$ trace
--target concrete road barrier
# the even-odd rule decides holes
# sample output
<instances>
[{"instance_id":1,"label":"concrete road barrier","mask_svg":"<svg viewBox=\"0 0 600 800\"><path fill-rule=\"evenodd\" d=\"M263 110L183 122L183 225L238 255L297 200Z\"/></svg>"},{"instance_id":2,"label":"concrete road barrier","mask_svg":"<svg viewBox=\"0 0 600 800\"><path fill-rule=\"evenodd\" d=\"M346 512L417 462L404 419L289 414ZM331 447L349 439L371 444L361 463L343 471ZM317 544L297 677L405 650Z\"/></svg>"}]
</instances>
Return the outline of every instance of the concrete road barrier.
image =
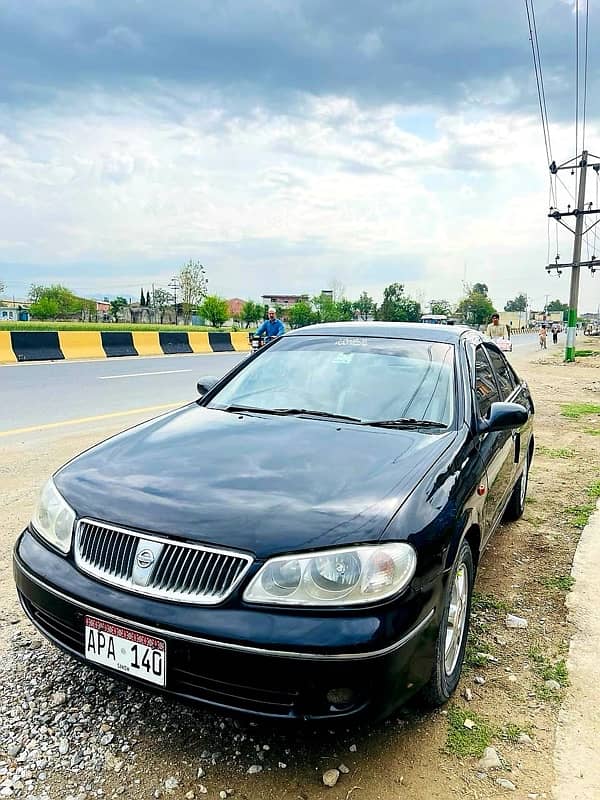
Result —
<instances>
[{"instance_id":1,"label":"concrete road barrier","mask_svg":"<svg viewBox=\"0 0 600 800\"><path fill-rule=\"evenodd\" d=\"M134 331L0 331L0 363L65 360L121 357L195 353L248 352L250 348L247 332L155 331Z\"/></svg>"}]
</instances>

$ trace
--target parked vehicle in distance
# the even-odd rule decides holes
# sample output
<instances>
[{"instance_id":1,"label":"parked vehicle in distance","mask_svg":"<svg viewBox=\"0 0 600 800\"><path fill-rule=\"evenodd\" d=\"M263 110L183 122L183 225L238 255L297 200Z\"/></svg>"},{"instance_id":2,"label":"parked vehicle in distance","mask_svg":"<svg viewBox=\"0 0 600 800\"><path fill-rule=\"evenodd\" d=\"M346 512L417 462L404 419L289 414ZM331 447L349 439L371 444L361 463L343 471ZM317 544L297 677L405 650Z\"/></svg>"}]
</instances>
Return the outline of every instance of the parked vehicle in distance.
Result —
<instances>
[{"instance_id":1,"label":"parked vehicle in distance","mask_svg":"<svg viewBox=\"0 0 600 800\"><path fill-rule=\"evenodd\" d=\"M456 688L463 665L475 576L484 548L502 519L517 519L523 512L534 445L532 399L528 389L496 345L471 329L456 326L354 322L319 325L291 331L239 364L223 378L199 379L200 399L106 440L59 469L44 487L36 511L14 548L14 574L20 600L28 617L44 635L68 653L114 676L224 710L288 719L329 720L388 715L419 690L428 704L444 704Z\"/></svg>"}]
</instances>

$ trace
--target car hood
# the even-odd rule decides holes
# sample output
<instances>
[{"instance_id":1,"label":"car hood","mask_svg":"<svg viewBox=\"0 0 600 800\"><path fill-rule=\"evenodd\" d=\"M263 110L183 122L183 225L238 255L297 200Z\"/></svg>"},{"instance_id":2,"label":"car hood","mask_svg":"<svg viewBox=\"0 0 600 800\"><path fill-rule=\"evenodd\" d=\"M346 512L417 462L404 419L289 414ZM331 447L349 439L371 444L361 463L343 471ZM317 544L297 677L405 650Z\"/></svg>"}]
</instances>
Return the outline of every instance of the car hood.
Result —
<instances>
[{"instance_id":1,"label":"car hood","mask_svg":"<svg viewBox=\"0 0 600 800\"><path fill-rule=\"evenodd\" d=\"M199 406L195 403L117 435L74 459L55 475L56 486L79 515L143 531L158 533L250 552L259 557L298 550L378 540L389 521L422 476L450 444L456 432L435 433L412 430L379 429L315 419L231 413Z\"/></svg>"}]
</instances>

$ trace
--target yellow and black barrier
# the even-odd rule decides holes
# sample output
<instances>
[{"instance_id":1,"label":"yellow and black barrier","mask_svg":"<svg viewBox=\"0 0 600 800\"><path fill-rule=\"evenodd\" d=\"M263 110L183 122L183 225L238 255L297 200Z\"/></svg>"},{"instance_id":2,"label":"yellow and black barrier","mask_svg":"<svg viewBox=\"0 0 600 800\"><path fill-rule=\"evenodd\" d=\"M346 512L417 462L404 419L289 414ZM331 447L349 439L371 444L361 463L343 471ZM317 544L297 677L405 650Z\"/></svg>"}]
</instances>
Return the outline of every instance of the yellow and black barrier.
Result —
<instances>
[{"instance_id":1,"label":"yellow and black barrier","mask_svg":"<svg viewBox=\"0 0 600 800\"><path fill-rule=\"evenodd\" d=\"M246 352L251 350L247 332L153 331L20 331L0 331L0 363L5 363L104 358L180 354L204 354L230 352Z\"/></svg>"}]
</instances>

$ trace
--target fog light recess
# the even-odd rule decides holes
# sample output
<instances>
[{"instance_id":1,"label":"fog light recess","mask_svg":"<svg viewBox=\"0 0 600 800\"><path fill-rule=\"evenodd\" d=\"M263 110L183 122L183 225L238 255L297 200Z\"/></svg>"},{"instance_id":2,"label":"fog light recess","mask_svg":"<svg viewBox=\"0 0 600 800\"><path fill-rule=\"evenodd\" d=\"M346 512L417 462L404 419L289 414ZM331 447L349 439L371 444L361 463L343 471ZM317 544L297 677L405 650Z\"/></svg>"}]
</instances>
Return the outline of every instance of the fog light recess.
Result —
<instances>
[{"instance_id":1,"label":"fog light recess","mask_svg":"<svg viewBox=\"0 0 600 800\"><path fill-rule=\"evenodd\" d=\"M355 692L352 688L343 687L341 688L336 688L328 690L326 696L327 701L329 704L338 708L350 706L355 701Z\"/></svg>"}]
</instances>

